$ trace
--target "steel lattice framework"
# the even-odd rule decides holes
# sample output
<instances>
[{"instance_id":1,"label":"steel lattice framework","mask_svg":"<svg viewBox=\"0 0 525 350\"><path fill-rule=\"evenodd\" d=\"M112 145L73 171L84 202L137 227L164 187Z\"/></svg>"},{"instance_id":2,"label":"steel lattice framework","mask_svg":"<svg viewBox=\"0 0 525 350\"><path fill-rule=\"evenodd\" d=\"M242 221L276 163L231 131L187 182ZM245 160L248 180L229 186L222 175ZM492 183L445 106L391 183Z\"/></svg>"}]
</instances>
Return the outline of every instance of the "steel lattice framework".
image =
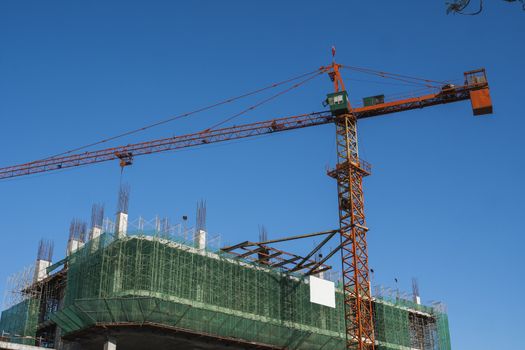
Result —
<instances>
[{"instance_id":1,"label":"steel lattice framework","mask_svg":"<svg viewBox=\"0 0 525 350\"><path fill-rule=\"evenodd\" d=\"M371 296L369 281L368 257L366 236L368 229L366 225L364 210L363 179L368 173L361 165L358 155L357 130L357 121L354 115L342 115L336 123L337 154L338 158L336 175L338 191L339 214L344 294L347 341L347 349L374 349L373 318Z\"/></svg>"},{"instance_id":2,"label":"steel lattice framework","mask_svg":"<svg viewBox=\"0 0 525 350\"><path fill-rule=\"evenodd\" d=\"M309 127L333 123L337 119L328 111L324 111L287 117L217 129L205 130L195 133L160 139L93 151L53 157L7 167L0 168L0 180L10 178L63 169L114 160L120 160L122 165L129 165L136 156L168 151L214 143ZM471 99L470 93L477 91L488 90L487 80L480 82L466 80L464 85L458 86L444 92L431 93L370 106L355 108L351 112L356 119L361 119L432 106ZM332 65L321 68L327 72L333 71ZM471 74L485 71L480 70L467 73Z\"/></svg>"},{"instance_id":3,"label":"steel lattice framework","mask_svg":"<svg viewBox=\"0 0 525 350\"><path fill-rule=\"evenodd\" d=\"M345 113L337 116L336 127L337 165L335 170L328 173L337 179L341 249L345 313L345 321L347 349L363 350L368 349L373 350L375 345L374 336L372 302L370 286L367 243L367 230L364 210L363 177L369 174L369 167L362 163L359 157L358 147L357 118L353 113ZM334 64L330 73L335 92L345 91L345 87L339 72L338 66ZM348 111L353 110L348 101Z\"/></svg>"},{"instance_id":4,"label":"steel lattice framework","mask_svg":"<svg viewBox=\"0 0 525 350\"><path fill-rule=\"evenodd\" d=\"M374 350L375 345L367 246L367 229L364 211L363 177L370 174L370 165L359 158L357 131L357 121L360 119L470 99L475 116L492 113L489 89L484 69L465 72L465 84L460 86L446 84L437 92L353 109L348 101L345 113L321 112L305 114L219 129L208 129L201 132L94 151L53 157L8 167L0 168L0 180L10 178L113 160L120 160L121 167L132 164L134 157L149 154L185 148L320 125L336 123L337 161L336 168L328 173L337 180L344 295L347 348L358 350ZM333 82L335 92L346 92L339 70L343 66L333 62L330 66L321 67L319 71L328 74Z\"/></svg>"}]
</instances>

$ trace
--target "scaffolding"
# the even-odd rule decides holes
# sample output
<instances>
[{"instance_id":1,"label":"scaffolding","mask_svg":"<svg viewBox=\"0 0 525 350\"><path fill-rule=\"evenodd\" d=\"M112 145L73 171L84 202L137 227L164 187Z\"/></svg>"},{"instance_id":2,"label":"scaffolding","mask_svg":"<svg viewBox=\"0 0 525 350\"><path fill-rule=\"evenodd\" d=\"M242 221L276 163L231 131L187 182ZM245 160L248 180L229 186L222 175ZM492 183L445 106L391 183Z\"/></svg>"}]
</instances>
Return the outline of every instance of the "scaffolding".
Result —
<instances>
[{"instance_id":1,"label":"scaffolding","mask_svg":"<svg viewBox=\"0 0 525 350\"><path fill-rule=\"evenodd\" d=\"M150 323L174 326L223 338L232 338L294 349L344 349L344 320L342 310L311 303L309 297L309 287L306 281L280 271L233 258L229 255L202 250L167 239L161 236L137 235L116 239L110 234L104 234L97 239L91 241L69 259L67 283L64 308L51 317L66 334L100 323ZM338 292L338 304L342 305L341 296Z\"/></svg>"},{"instance_id":2,"label":"scaffolding","mask_svg":"<svg viewBox=\"0 0 525 350\"><path fill-rule=\"evenodd\" d=\"M14 342L29 345L34 345L35 343L38 320L39 300L35 298L30 298L21 302L2 312L0 323L0 333L3 338L7 338Z\"/></svg>"},{"instance_id":3,"label":"scaffolding","mask_svg":"<svg viewBox=\"0 0 525 350\"><path fill-rule=\"evenodd\" d=\"M0 330L16 335L29 344L35 344L35 337L42 334L42 327L49 327L50 321L60 327L62 335L70 335L100 325L152 325L168 327L195 333L288 349L307 350L345 350L345 333L342 290L336 289L336 309L311 303L308 278L272 267L248 261L217 250L200 249L196 242L186 240L186 233L156 219L154 231L146 231L147 224L140 220L139 230L119 238L108 231L90 241L63 261L64 268L43 281L19 288L24 297L1 314ZM383 293L375 297L373 304L376 342L378 350L451 350L446 311L441 305L425 306L414 303L398 293ZM56 269L56 264L47 270Z\"/></svg>"},{"instance_id":4,"label":"scaffolding","mask_svg":"<svg viewBox=\"0 0 525 350\"><path fill-rule=\"evenodd\" d=\"M23 268L25 269L8 277L6 292L4 299L4 310L1 315L0 320L0 334L3 338L7 338L14 342L30 345L35 343L36 334L38 322L38 317L40 305L40 296L30 288L33 284L34 272L34 265Z\"/></svg>"},{"instance_id":5,"label":"scaffolding","mask_svg":"<svg viewBox=\"0 0 525 350\"><path fill-rule=\"evenodd\" d=\"M410 300L408 296L390 288L376 287L376 293L374 303L374 313L375 335L378 342L377 350L384 350L395 349L404 350L418 349L423 350L450 350L451 348L448 324L448 318L444 304L439 303L435 303L431 306L422 305Z\"/></svg>"}]
</instances>

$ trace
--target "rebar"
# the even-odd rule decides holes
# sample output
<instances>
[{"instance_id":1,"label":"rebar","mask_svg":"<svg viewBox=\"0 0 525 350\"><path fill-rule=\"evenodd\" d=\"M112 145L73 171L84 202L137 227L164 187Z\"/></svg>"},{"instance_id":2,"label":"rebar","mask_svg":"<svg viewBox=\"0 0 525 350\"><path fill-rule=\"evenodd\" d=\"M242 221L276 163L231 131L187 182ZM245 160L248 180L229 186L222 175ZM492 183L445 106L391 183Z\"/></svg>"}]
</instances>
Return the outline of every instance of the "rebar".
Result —
<instances>
[{"instance_id":1,"label":"rebar","mask_svg":"<svg viewBox=\"0 0 525 350\"><path fill-rule=\"evenodd\" d=\"M87 224L81 220L76 218L71 221L69 232L69 240L76 240L84 243L86 240L87 228Z\"/></svg>"},{"instance_id":2,"label":"rebar","mask_svg":"<svg viewBox=\"0 0 525 350\"><path fill-rule=\"evenodd\" d=\"M124 213L128 213L130 190L131 190L129 184L121 184L120 188L119 189L118 199L117 212Z\"/></svg>"},{"instance_id":3,"label":"rebar","mask_svg":"<svg viewBox=\"0 0 525 350\"><path fill-rule=\"evenodd\" d=\"M259 241L262 242L268 241L268 233L266 227L263 225L259 225Z\"/></svg>"},{"instance_id":4,"label":"rebar","mask_svg":"<svg viewBox=\"0 0 525 350\"><path fill-rule=\"evenodd\" d=\"M37 254L37 260L53 261L52 260L54 246L54 242L50 240L48 240L40 239Z\"/></svg>"},{"instance_id":5,"label":"rebar","mask_svg":"<svg viewBox=\"0 0 525 350\"><path fill-rule=\"evenodd\" d=\"M91 218L91 228L102 228L103 224L104 214L104 205L99 203L95 203L92 207Z\"/></svg>"},{"instance_id":6,"label":"rebar","mask_svg":"<svg viewBox=\"0 0 525 350\"><path fill-rule=\"evenodd\" d=\"M206 202L205 200L201 200L197 203L196 218L196 228L197 232L200 230L206 231L206 210L207 210L206 206Z\"/></svg>"}]
</instances>

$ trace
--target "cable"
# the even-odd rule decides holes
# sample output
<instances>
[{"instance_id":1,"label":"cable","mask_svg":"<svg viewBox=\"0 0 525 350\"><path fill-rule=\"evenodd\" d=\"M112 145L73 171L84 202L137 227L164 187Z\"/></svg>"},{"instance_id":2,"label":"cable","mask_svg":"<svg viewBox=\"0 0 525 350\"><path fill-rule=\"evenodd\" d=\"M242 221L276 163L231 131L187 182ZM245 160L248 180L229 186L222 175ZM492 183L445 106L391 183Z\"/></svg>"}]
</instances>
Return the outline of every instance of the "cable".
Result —
<instances>
[{"instance_id":1,"label":"cable","mask_svg":"<svg viewBox=\"0 0 525 350\"><path fill-rule=\"evenodd\" d=\"M171 117L167 119L132 130L95 142L82 146L57 154L42 159L49 159L61 156L104 143L140 132L157 126L201 112L250 96L260 93L267 90L275 88L281 85L286 84L311 75L317 73L315 76L321 73L319 69L293 77L250 92L215 103L189 112Z\"/></svg>"},{"instance_id":2,"label":"cable","mask_svg":"<svg viewBox=\"0 0 525 350\"><path fill-rule=\"evenodd\" d=\"M210 131L234 119L249 111L253 110L262 105L300 86L320 75L325 73L321 71L314 75L308 78L303 80L296 84L284 90L261 101L256 104L249 107L226 119L222 121L203 131L203 133Z\"/></svg>"},{"instance_id":3,"label":"cable","mask_svg":"<svg viewBox=\"0 0 525 350\"><path fill-rule=\"evenodd\" d=\"M135 129L95 142L78 147L42 159L49 159L65 155L127 136L138 133L169 122L180 119L230 103L262 92L300 79L308 76L308 78L293 86L256 104L211 127L206 130L210 130L227 122L247 112L256 108L265 103L270 101L283 94L294 89L319 75L325 72L317 68L316 70L293 77L241 95L223 100L219 102L188 112L168 118L152 124L147 125L143 127ZM344 68L357 71L364 73L377 75L384 78L388 78L401 81L413 85L423 85L427 87L435 87L430 85L415 82L410 80L418 80L426 82L432 82L441 84L445 83L436 81L407 76L364 68L344 65L340 66Z\"/></svg>"},{"instance_id":4,"label":"cable","mask_svg":"<svg viewBox=\"0 0 525 350\"><path fill-rule=\"evenodd\" d=\"M435 87L434 85L430 85L425 83L410 80L387 75L382 73L374 73L366 71L360 70L356 70L356 71L367 74L373 74L383 78L387 78L389 79L396 80L407 83L407 85L416 86Z\"/></svg>"},{"instance_id":5,"label":"cable","mask_svg":"<svg viewBox=\"0 0 525 350\"><path fill-rule=\"evenodd\" d=\"M391 73L383 71L375 70L368 68L360 67L345 65L341 65L342 67L347 69L359 71L365 73L373 74L378 75L383 77L392 76L414 80L418 80L427 82L431 82L440 84L444 84L446 82L441 81L437 81L433 80L410 76L393 73Z\"/></svg>"},{"instance_id":6,"label":"cable","mask_svg":"<svg viewBox=\"0 0 525 350\"><path fill-rule=\"evenodd\" d=\"M355 78L350 78L346 77L345 80L346 81L354 81L368 83L386 85L406 86L413 87L414 85L413 83L407 84L409 83L404 83L388 82L376 80L359 79Z\"/></svg>"},{"instance_id":7,"label":"cable","mask_svg":"<svg viewBox=\"0 0 525 350\"><path fill-rule=\"evenodd\" d=\"M417 84L417 83L410 80L422 81L427 83L446 84L446 82L427 79L404 75L375 70L367 68L358 67L345 65L341 65L341 67L348 69L357 71L368 74L372 74L380 76L380 77L393 79L407 82ZM419 83L420 85L424 84ZM407 80L406 79L411 79Z\"/></svg>"}]
</instances>

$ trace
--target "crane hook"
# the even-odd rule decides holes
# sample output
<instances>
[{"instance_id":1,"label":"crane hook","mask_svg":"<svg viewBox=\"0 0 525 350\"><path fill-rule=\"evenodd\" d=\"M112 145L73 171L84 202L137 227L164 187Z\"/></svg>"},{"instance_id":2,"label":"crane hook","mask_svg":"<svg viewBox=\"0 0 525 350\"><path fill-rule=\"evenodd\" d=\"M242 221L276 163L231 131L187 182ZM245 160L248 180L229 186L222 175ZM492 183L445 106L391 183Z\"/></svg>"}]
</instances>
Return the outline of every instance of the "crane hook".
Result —
<instances>
[{"instance_id":1,"label":"crane hook","mask_svg":"<svg viewBox=\"0 0 525 350\"><path fill-rule=\"evenodd\" d=\"M119 165L120 165L122 171L124 167L134 164L133 163L133 156L132 152L127 152L123 153L117 152L116 151L115 156L120 159Z\"/></svg>"}]
</instances>

